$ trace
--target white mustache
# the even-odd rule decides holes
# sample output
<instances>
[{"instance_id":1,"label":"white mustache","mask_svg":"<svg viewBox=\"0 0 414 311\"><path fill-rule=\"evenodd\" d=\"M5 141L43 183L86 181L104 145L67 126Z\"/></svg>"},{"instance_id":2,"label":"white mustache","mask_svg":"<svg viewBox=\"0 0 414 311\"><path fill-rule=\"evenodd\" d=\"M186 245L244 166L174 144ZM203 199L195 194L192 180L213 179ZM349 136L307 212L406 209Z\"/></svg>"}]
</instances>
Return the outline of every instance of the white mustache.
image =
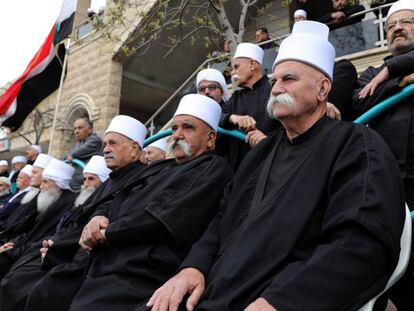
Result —
<instances>
[{"instance_id":1,"label":"white mustache","mask_svg":"<svg viewBox=\"0 0 414 311\"><path fill-rule=\"evenodd\" d=\"M186 141L182 140L173 140L168 147L168 153L172 153L173 150L177 147L179 147L184 153L187 157L190 157L192 154L190 146L188 145Z\"/></svg>"},{"instance_id":2,"label":"white mustache","mask_svg":"<svg viewBox=\"0 0 414 311\"><path fill-rule=\"evenodd\" d=\"M294 108L296 103L294 98L288 94L287 93L283 93L276 96L271 95L266 106L266 110L268 114L269 117L273 119L275 118L273 111L274 106L277 105L284 105L292 109Z\"/></svg>"}]
</instances>

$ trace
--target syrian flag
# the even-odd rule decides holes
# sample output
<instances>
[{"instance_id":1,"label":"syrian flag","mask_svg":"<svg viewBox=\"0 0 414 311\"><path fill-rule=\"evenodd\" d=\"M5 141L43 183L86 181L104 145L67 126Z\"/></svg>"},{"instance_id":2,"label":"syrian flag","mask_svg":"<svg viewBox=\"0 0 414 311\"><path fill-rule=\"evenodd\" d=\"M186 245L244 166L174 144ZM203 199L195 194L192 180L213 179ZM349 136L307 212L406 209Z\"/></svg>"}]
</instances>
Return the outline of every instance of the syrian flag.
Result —
<instances>
[{"instance_id":1,"label":"syrian flag","mask_svg":"<svg viewBox=\"0 0 414 311\"><path fill-rule=\"evenodd\" d=\"M67 38L72 31L73 22L77 3L77 0L63 0L62 8L55 24L41 47L32 59L21 76L15 81L10 86L5 92L0 99L0 115L1 125L8 127L13 131L17 130L27 117L40 102L56 90L59 86L60 79L62 72L62 67L66 51L64 44L59 44L63 39Z\"/></svg>"}]
</instances>

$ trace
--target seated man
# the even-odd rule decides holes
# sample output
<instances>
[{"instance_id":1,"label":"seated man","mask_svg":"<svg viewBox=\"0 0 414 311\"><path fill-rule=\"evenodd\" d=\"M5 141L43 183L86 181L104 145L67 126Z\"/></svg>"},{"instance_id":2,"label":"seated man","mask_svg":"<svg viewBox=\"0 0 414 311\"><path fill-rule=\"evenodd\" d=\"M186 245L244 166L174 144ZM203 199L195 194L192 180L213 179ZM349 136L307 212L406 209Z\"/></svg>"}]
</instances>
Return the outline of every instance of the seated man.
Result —
<instances>
[{"instance_id":1,"label":"seated man","mask_svg":"<svg viewBox=\"0 0 414 311\"><path fill-rule=\"evenodd\" d=\"M54 243L55 237L47 237L45 236L39 253L40 243L36 244L32 247L24 251L23 255L19 259L10 269L6 275L2 280L0 290L0 310L24 310L24 306L26 301L27 296L31 288L47 271L46 269L40 269L42 263L49 249ZM101 156L93 156L89 161L83 171L84 181L81 191L75 201L74 208L66 212L60 220L56 231L63 231L62 229L80 204L84 203L100 185L108 179L110 171L106 166L105 159ZM47 260L51 260L50 255Z\"/></svg>"},{"instance_id":2,"label":"seated man","mask_svg":"<svg viewBox=\"0 0 414 311\"><path fill-rule=\"evenodd\" d=\"M7 177L1 176L0 179L0 206L7 203L8 201L11 197L11 188L10 190L11 185L10 181Z\"/></svg>"},{"instance_id":3,"label":"seated man","mask_svg":"<svg viewBox=\"0 0 414 311\"><path fill-rule=\"evenodd\" d=\"M150 165L156 161L165 160L166 156L166 153L167 143L164 139L160 139L149 145L145 148L144 149L144 160L147 165Z\"/></svg>"},{"instance_id":4,"label":"seated man","mask_svg":"<svg viewBox=\"0 0 414 311\"><path fill-rule=\"evenodd\" d=\"M153 311L176 310L185 295L190 295L185 304L188 310L236 310L308 310L312 311L331 310L356 310L383 289L399 259L400 241L404 220L404 198L396 162L383 140L369 128L326 118L326 103L331 84L335 52L328 40L328 27L317 22L303 21L294 25L292 34L282 42L274 67L272 95L267 106L268 113L282 123L283 129L265 140L247 155L234 179L231 192L222 201L224 205L203 236L194 245L181 266L179 273L157 290L147 304Z\"/></svg>"},{"instance_id":5,"label":"seated man","mask_svg":"<svg viewBox=\"0 0 414 311\"><path fill-rule=\"evenodd\" d=\"M17 178L17 182L18 192L14 195L4 204L0 206L0 224L2 227L6 223L8 218L15 208L19 206L21 201L27 192L31 190L30 184L30 180L32 176L32 165L25 165L23 169L21 169L19 173Z\"/></svg>"},{"instance_id":6,"label":"seated man","mask_svg":"<svg viewBox=\"0 0 414 311\"><path fill-rule=\"evenodd\" d=\"M197 94L190 94L182 98L172 121L172 141L169 148L175 159L158 163L170 162L170 166L149 180L142 177L130 186L126 186L114 199L114 203L98 209L84 229L79 244L90 252L89 263L84 281L71 304L70 310L88 310L95 308L102 310L132 310L139 302L144 304L154 290L172 275L195 241L199 238L216 212L225 187L232 177L231 169L224 159L217 156L214 152L216 132L221 112L220 106L213 99ZM147 173L158 164L153 164L147 168ZM60 303L54 307L62 310Z\"/></svg>"},{"instance_id":7,"label":"seated man","mask_svg":"<svg viewBox=\"0 0 414 311\"><path fill-rule=\"evenodd\" d=\"M0 176L3 177L8 177L9 175L8 169L9 169L8 161L6 160L0 160Z\"/></svg>"}]
</instances>

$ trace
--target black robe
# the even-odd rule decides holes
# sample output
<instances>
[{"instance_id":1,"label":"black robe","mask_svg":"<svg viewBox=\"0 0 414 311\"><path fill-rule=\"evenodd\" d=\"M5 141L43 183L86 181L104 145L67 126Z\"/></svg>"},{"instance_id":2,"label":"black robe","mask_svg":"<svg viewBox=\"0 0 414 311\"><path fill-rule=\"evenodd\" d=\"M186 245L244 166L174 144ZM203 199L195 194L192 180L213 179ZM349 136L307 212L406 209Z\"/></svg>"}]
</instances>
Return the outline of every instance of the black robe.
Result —
<instances>
[{"instance_id":1,"label":"black robe","mask_svg":"<svg viewBox=\"0 0 414 311\"><path fill-rule=\"evenodd\" d=\"M266 76L264 76L254 84L252 89L245 88L245 89L235 91L227 103L222 106L222 114L219 125L223 128L228 129L237 129L234 125L229 122L229 118L231 114L240 115L248 115L255 119L257 128L265 134L267 135L280 127L280 123L269 118L266 112L266 105L270 97L271 87L269 80ZM227 139L228 143L228 148L226 157L235 172L236 171L244 157L251 148L250 148L249 144L235 138Z\"/></svg>"},{"instance_id":2,"label":"black robe","mask_svg":"<svg viewBox=\"0 0 414 311\"><path fill-rule=\"evenodd\" d=\"M119 206L110 207L109 216L110 222L105 234L108 244L92 253L86 279L72 302L70 310L89 310L93 308L101 310L131 310L139 303L145 303L155 289L172 276L191 247L192 243L199 238L218 209L221 198L226 185L232 178L231 169L225 160L210 152L202 155L195 159L180 165L176 164L163 174L159 174L155 180L148 184L142 183L131 189Z\"/></svg>"},{"instance_id":3,"label":"black robe","mask_svg":"<svg viewBox=\"0 0 414 311\"><path fill-rule=\"evenodd\" d=\"M110 176L82 205L67 211L61 218L54 234L50 237L44 236L41 240L50 238L55 243L49 250L42 263L39 250L42 243L36 243L31 249L27 249L22 256L11 268L6 276L2 279L0 290L0 311L11 310L15 311L24 309L27 297L32 287L51 269L61 264L69 263L79 248L78 242L82 228L77 225L76 220L81 215L92 215L98 205L105 204L113 199L114 194L122 188L134 174L141 171L145 166L137 162L129 165L124 168L110 174ZM68 282L68 288L73 287L78 288L80 284L79 285L74 277L75 285Z\"/></svg>"},{"instance_id":4,"label":"black robe","mask_svg":"<svg viewBox=\"0 0 414 311\"><path fill-rule=\"evenodd\" d=\"M383 289L398 260L404 217L404 200L397 165L390 151L380 137L371 129L346 122L340 122L323 117L316 125L290 143L282 131L264 141L248 154L235 177L231 193L223 199L224 207L211 224L203 236L193 247L181 267L194 267L206 274L206 289L196 310L242 310L259 297L263 297L280 311L301 310L317 311L355 310ZM292 158L277 153L279 142ZM278 180L271 179L272 174L284 175ZM274 158L288 160L273 163ZM303 148L298 144L306 144Z\"/></svg>"},{"instance_id":5,"label":"black robe","mask_svg":"<svg viewBox=\"0 0 414 311\"><path fill-rule=\"evenodd\" d=\"M71 209L76 198L76 194L70 191L64 190L58 200L54 203L45 211L41 213L37 213L33 218L28 221L32 224L27 227L29 230L11 239L14 244L13 248L12 248L0 253L0 278L3 278L12 265L28 250L32 250L32 248L38 245L44 237L53 234L61 216L67 211Z\"/></svg>"},{"instance_id":6,"label":"black robe","mask_svg":"<svg viewBox=\"0 0 414 311\"><path fill-rule=\"evenodd\" d=\"M405 76L414 73L414 50L411 51L401 55L388 57L384 59L384 64L378 68L370 67L365 71L361 75L357 82L358 86L354 92L353 105L355 110L358 114L362 114L382 101L402 90L398 83ZM413 122L414 116L414 96L410 96L402 102L389 110L371 122L370 127L376 130L388 144L399 164L402 178L414 179L414 126ZM372 96L369 96L363 99L359 99L358 93L382 70L386 65L389 72L389 79L379 85Z\"/></svg>"}]
</instances>

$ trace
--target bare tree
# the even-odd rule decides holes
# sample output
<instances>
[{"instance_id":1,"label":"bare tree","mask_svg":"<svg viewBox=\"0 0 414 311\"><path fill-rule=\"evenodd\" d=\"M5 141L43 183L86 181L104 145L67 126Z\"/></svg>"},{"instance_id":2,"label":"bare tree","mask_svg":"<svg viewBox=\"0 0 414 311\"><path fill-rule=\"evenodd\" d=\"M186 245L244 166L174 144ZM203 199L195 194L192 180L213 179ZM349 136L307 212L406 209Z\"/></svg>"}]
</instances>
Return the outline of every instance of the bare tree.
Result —
<instances>
[{"instance_id":1,"label":"bare tree","mask_svg":"<svg viewBox=\"0 0 414 311\"><path fill-rule=\"evenodd\" d=\"M205 46L209 47L217 37L222 37L229 41L231 52L234 52L238 43L242 42L246 29L246 24L250 16L248 12L253 11L262 13L270 8L272 0L267 1L265 5L258 6L258 0L237 0L240 11L237 29L232 26L226 11L228 0L116 0L107 7L104 19L97 15L92 18L92 23L100 31L101 35L114 41L122 42L122 51L126 54L143 54L148 51L153 41L163 38L160 44L168 48L164 56L168 56L179 45L188 40L193 43L200 37ZM167 31L169 36L163 35Z\"/></svg>"},{"instance_id":2,"label":"bare tree","mask_svg":"<svg viewBox=\"0 0 414 311\"><path fill-rule=\"evenodd\" d=\"M49 108L42 110L36 108L29 116L24 127L22 127L20 131L17 132L18 135L24 139L30 144L39 144L42 136L46 128L50 127L52 123L54 116L54 108ZM66 122L58 118L58 122L64 125Z\"/></svg>"}]
</instances>

